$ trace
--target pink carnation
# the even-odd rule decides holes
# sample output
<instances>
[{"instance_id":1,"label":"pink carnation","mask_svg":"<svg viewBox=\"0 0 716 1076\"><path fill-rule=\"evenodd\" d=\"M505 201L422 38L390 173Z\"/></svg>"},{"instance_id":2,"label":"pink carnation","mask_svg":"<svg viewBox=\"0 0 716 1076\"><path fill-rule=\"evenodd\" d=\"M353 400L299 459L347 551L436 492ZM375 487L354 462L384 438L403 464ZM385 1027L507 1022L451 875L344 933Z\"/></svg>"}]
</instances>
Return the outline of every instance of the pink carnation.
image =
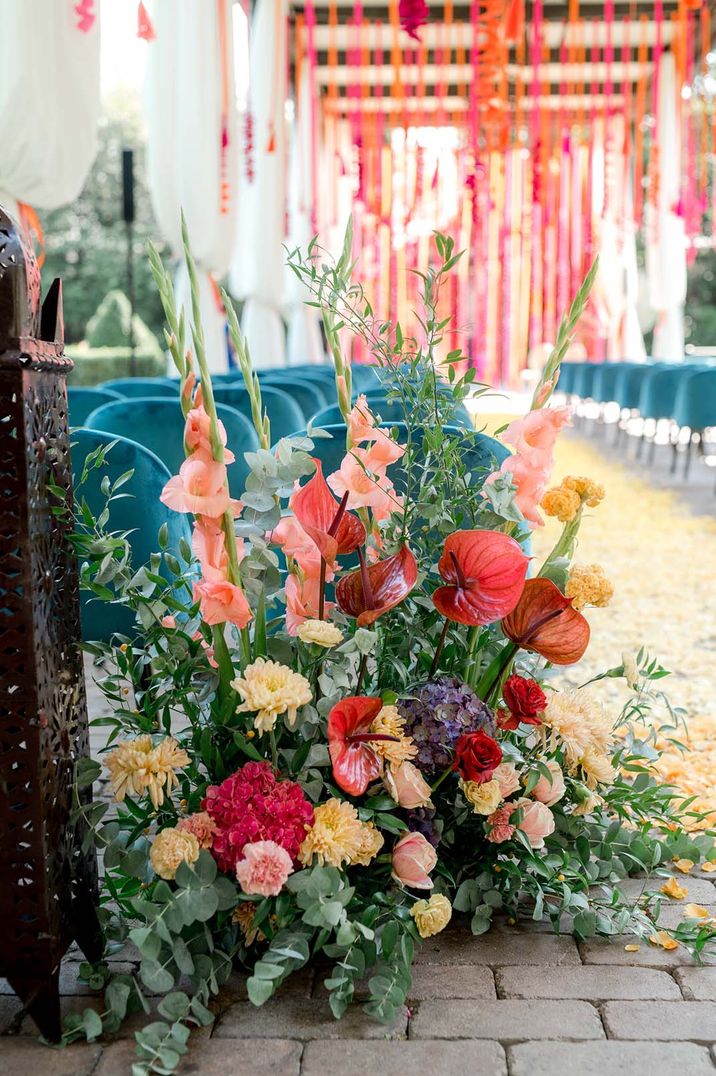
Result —
<instances>
[{"instance_id":1,"label":"pink carnation","mask_svg":"<svg viewBox=\"0 0 716 1076\"><path fill-rule=\"evenodd\" d=\"M177 824L177 829L191 833L195 836L199 844L201 849L210 849L213 842L213 837L216 830L216 824L206 811L201 811L183 818Z\"/></svg>"},{"instance_id":2,"label":"pink carnation","mask_svg":"<svg viewBox=\"0 0 716 1076\"><path fill-rule=\"evenodd\" d=\"M307 829L313 822L314 810L299 784L287 780L277 781L269 762L249 762L219 785L209 786L202 806L216 823L212 852L221 870L228 872L234 871L246 845L261 841L272 841L284 848L292 860L296 859Z\"/></svg>"},{"instance_id":3,"label":"pink carnation","mask_svg":"<svg viewBox=\"0 0 716 1076\"><path fill-rule=\"evenodd\" d=\"M291 857L285 849L272 840L249 843L243 849L243 858L236 864L236 877L243 891L248 895L256 895L264 897L275 896L279 894L287 879L294 869Z\"/></svg>"},{"instance_id":4,"label":"pink carnation","mask_svg":"<svg viewBox=\"0 0 716 1076\"><path fill-rule=\"evenodd\" d=\"M487 839L494 843L502 843L512 838L516 827L510 823L510 816L515 809L514 804L508 803L500 807L494 812L488 816L487 821L491 828L487 835Z\"/></svg>"}]
</instances>

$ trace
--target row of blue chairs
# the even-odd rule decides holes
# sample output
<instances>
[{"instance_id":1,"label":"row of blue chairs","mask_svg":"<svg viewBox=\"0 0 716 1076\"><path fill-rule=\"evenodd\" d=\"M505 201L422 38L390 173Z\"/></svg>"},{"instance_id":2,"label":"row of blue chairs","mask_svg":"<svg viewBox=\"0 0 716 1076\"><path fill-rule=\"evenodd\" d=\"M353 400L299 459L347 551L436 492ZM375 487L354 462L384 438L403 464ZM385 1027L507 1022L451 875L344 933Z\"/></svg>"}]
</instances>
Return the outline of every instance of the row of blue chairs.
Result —
<instances>
[{"instance_id":1,"label":"row of blue chairs","mask_svg":"<svg viewBox=\"0 0 716 1076\"><path fill-rule=\"evenodd\" d=\"M616 405L616 442L630 429L632 419L639 419L638 429L637 458L641 457L644 444L649 442L649 462L653 462L658 424L667 423L669 431L669 441L673 450L672 472L676 470L678 448L683 444L684 460L684 478L688 477L694 442L704 454L706 431L716 427L716 363L707 360L700 362L650 362L646 363L618 362L603 363L573 362L563 364L557 389L578 403L598 404L600 419L604 423L607 406Z\"/></svg>"}]
</instances>

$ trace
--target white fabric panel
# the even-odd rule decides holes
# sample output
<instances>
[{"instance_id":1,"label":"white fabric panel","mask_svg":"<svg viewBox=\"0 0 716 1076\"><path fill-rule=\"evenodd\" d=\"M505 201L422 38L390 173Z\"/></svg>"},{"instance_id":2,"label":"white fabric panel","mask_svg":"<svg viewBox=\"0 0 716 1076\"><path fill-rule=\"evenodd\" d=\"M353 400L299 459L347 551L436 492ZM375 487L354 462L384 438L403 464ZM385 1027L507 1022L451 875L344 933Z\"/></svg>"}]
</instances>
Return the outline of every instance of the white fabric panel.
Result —
<instances>
[{"instance_id":1,"label":"white fabric panel","mask_svg":"<svg viewBox=\"0 0 716 1076\"><path fill-rule=\"evenodd\" d=\"M181 256L180 210L186 215L192 250L200 271L201 312L210 369L220 371L228 368L224 317L217 305L209 274L222 277L230 266L237 207L237 175L239 159L238 127L234 94L231 0L224 0L229 48L229 86L227 175L230 191L228 213L221 214L222 69L218 6L205 0L154 0L150 13L157 37L150 45L145 90L145 109L148 129L147 174L154 212L161 230L177 259ZM176 283L177 297L188 301L188 285L184 268L179 270Z\"/></svg>"},{"instance_id":2,"label":"white fabric panel","mask_svg":"<svg viewBox=\"0 0 716 1076\"><path fill-rule=\"evenodd\" d=\"M312 237L310 213L313 178L311 134L311 113L312 103L308 64L304 64L304 68L300 79L297 115L292 131L289 185L289 249L300 247L304 252ZM325 362L320 327L320 315L314 307L307 306L305 302L311 295L291 270L286 269L287 277L288 365Z\"/></svg>"},{"instance_id":3,"label":"white fabric panel","mask_svg":"<svg viewBox=\"0 0 716 1076\"><path fill-rule=\"evenodd\" d=\"M666 52L660 60L659 75L659 109L657 134L659 149L660 172L658 210L656 215L651 207L647 219L647 235L654 237L647 245L647 265L650 304L657 314L652 353L655 358L675 360L684 358L683 311L687 285L685 229L683 217L673 211L680 197L680 137L674 56Z\"/></svg>"},{"instance_id":4,"label":"white fabric panel","mask_svg":"<svg viewBox=\"0 0 716 1076\"><path fill-rule=\"evenodd\" d=\"M97 151L96 131L100 105L99 82L99 17L87 34L78 29L73 4L51 0L0 0L0 37L3 43L0 75L0 200L13 211L10 199L26 202L35 208L52 209L73 201L80 193Z\"/></svg>"},{"instance_id":5,"label":"white fabric panel","mask_svg":"<svg viewBox=\"0 0 716 1076\"><path fill-rule=\"evenodd\" d=\"M287 91L287 0L257 0L253 10L250 46L250 84L249 99L254 125L254 178L252 183L242 181L237 240L231 270L230 283L233 294L245 301L242 324L256 369L283 366L286 362L285 332L281 312L284 301L284 253L287 169L285 105ZM273 151L269 153L269 143L273 135Z\"/></svg>"}]
</instances>

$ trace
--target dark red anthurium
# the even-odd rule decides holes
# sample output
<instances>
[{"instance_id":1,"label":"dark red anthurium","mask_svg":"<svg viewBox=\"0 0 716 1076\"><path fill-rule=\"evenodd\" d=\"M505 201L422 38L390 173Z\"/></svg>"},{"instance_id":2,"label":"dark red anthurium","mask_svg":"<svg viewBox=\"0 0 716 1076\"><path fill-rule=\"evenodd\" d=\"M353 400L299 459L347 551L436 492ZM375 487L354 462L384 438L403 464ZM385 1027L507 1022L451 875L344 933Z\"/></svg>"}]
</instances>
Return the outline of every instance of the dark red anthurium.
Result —
<instances>
[{"instance_id":1,"label":"dark red anthurium","mask_svg":"<svg viewBox=\"0 0 716 1076\"><path fill-rule=\"evenodd\" d=\"M350 795L360 796L372 781L379 777L382 769L382 761L371 746L371 741L390 739L395 741L395 737L370 732L371 724L384 705L380 697L349 696L337 703L329 713L327 731L334 778L339 787Z\"/></svg>"},{"instance_id":2,"label":"dark red anthurium","mask_svg":"<svg viewBox=\"0 0 716 1076\"><path fill-rule=\"evenodd\" d=\"M356 618L358 626L363 627L371 624L381 615L397 605L412 591L417 579L417 564L414 556L406 544L394 554L367 566L361 549L359 550L360 568L342 577L336 586L335 593L338 606L345 613Z\"/></svg>"},{"instance_id":3,"label":"dark red anthurium","mask_svg":"<svg viewBox=\"0 0 716 1076\"><path fill-rule=\"evenodd\" d=\"M580 660L586 650L590 636L589 625L584 616L572 607L572 600L566 597L552 581L539 577L527 581L519 601L511 613L502 620L502 629L506 636L520 648L538 653L552 663L558 665L570 665Z\"/></svg>"},{"instance_id":4,"label":"dark red anthurium","mask_svg":"<svg viewBox=\"0 0 716 1076\"><path fill-rule=\"evenodd\" d=\"M366 535L365 528L358 518L345 510L347 494L340 503L336 500L324 478L320 460L314 459L316 472L309 481L294 494L291 500L291 506L294 514L301 526L316 544L323 558L329 565L333 564L337 555L349 554L365 541Z\"/></svg>"},{"instance_id":5,"label":"dark red anthurium","mask_svg":"<svg viewBox=\"0 0 716 1076\"><path fill-rule=\"evenodd\" d=\"M508 535L491 530L458 530L447 538L438 565L439 572L447 585L437 588L432 595L434 605L441 614L450 620L472 626L485 625L501 619L515 607L523 590L529 560L518 543Z\"/></svg>"}]
</instances>

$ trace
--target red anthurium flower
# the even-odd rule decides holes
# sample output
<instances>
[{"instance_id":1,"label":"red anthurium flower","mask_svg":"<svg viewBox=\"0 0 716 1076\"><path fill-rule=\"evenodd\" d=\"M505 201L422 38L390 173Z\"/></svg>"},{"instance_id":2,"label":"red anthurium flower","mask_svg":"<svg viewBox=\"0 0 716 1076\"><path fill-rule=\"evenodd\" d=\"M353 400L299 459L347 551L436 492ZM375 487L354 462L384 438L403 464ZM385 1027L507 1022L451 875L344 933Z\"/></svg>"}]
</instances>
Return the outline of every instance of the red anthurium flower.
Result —
<instances>
[{"instance_id":1,"label":"red anthurium flower","mask_svg":"<svg viewBox=\"0 0 716 1076\"><path fill-rule=\"evenodd\" d=\"M558 665L570 665L580 660L589 644L590 630L588 623L581 613L572 608L572 600L564 596L553 582L545 578L538 577L527 581L520 599L513 611L502 620L502 628L506 636L520 648L536 652L552 663Z\"/></svg>"},{"instance_id":2,"label":"red anthurium flower","mask_svg":"<svg viewBox=\"0 0 716 1076\"><path fill-rule=\"evenodd\" d=\"M316 474L291 498L291 506L295 516L302 527L315 543L324 559L329 565L333 564L337 555L351 553L366 540L365 527L356 516L346 511L347 493L340 503L334 497L324 478L320 461L315 458Z\"/></svg>"},{"instance_id":3,"label":"red anthurium flower","mask_svg":"<svg viewBox=\"0 0 716 1076\"><path fill-rule=\"evenodd\" d=\"M361 550L359 550L360 568L344 576L338 583L335 591L337 603L342 611L356 618L359 627L370 625L381 615L400 603L412 591L417 579L417 565L414 555L405 544L398 552L369 566L366 563Z\"/></svg>"},{"instance_id":4,"label":"red anthurium flower","mask_svg":"<svg viewBox=\"0 0 716 1076\"><path fill-rule=\"evenodd\" d=\"M542 689L537 682L530 678L522 677L513 673L505 682L503 689L503 697L509 712L505 712L505 716L498 720L500 729L513 730L517 728L520 723L534 725L540 725L542 721L542 715L547 705L547 699Z\"/></svg>"},{"instance_id":5,"label":"red anthurium flower","mask_svg":"<svg viewBox=\"0 0 716 1076\"><path fill-rule=\"evenodd\" d=\"M523 590L528 564L528 558L514 539L502 533L484 530L461 530L447 537L437 568L447 585L437 588L433 594L434 605L442 615L450 620L472 626L485 625L500 619L513 610Z\"/></svg>"},{"instance_id":6,"label":"red anthurium flower","mask_svg":"<svg viewBox=\"0 0 716 1076\"><path fill-rule=\"evenodd\" d=\"M371 746L371 741L392 739L396 737L370 733L371 724L383 706L382 699L374 697L350 696L337 703L329 713L327 731L334 778L339 787L349 794L356 796L361 795L372 781L379 777L382 769L382 761Z\"/></svg>"}]
</instances>

